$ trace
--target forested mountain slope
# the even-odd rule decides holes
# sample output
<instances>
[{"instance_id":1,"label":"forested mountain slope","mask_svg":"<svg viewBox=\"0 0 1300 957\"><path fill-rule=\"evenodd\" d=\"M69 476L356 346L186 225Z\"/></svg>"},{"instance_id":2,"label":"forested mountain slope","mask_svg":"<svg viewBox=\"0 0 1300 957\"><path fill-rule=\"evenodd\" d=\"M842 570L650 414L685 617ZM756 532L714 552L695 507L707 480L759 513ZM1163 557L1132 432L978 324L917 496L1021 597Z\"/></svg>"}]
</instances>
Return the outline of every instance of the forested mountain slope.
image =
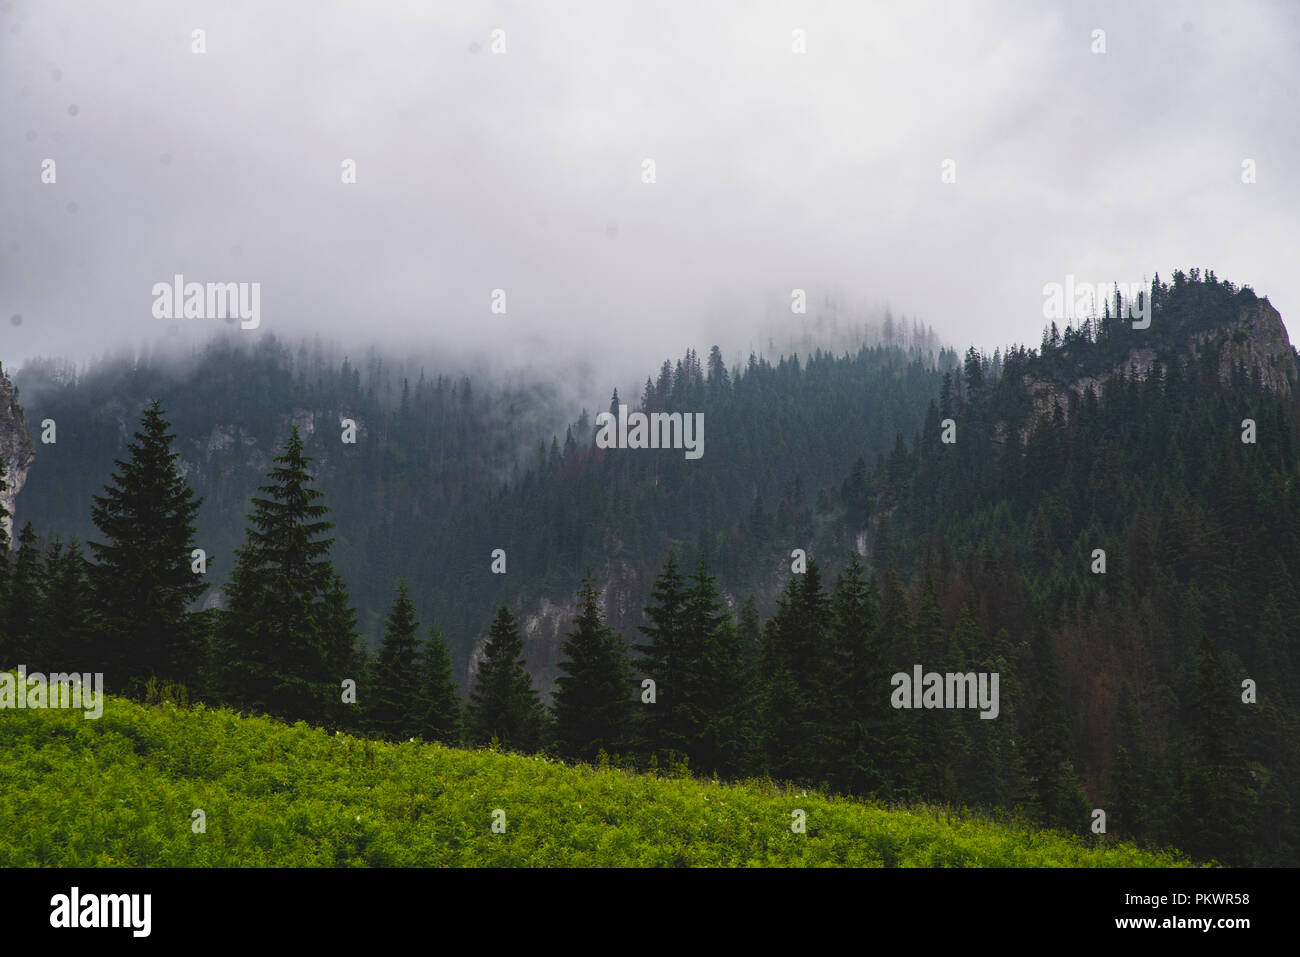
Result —
<instances>
[{"instance_id":1,"label":"forested mountain slope","mask_svg":"<svg viewBox=\"0 0 1300 957\"><path fill-rule=\"evenodd\" d=\"M871 476L868 492L874 568L882 578L894 570L913 585L913 608L930 609L913 623L918 660L939 665L959 659L949 642L965 623L983 643L1007 635L1022 696L1015 709L1038 725L1026 772L1031 782L1053 773L1080 780L1092 805L1109 810L1113 827L1145 839L1171 841L1195 854L1242 862L1294 862L1299 842L1293 809L1300 796L1296 686L1300 675L1300 412L1295 393L1296 356L1276 310L1252 293L1194 271L1153 287L1154 311L1147 331L1109 317L1062 334L1049 327L1040 350L1010 349L996 378L987 359L970 351L960 379L948 382L911 449L900 445ZM960 749L935 758L940 770L960 760ZM955 441L944 443L945 419Z\"/></svg>"},{"instance_id":2,"label":"forested mountain slope","mask_svg":"<svg viewBox=\"0 0 1300 957\"><path fill-rule=\"evenodd\" d=\"M376 354L360 367L270 340L252 347L221 339L187 362L112 361L75 376L46 365L28 366L19 379L37 455L20 503L20 524L32 523L41 538L94 540L89 504L113 470L146 400L159 397L176 434L181 470L204 503L197 520L198 536L211 557L209 581L223 583L244 530L249 498L264 481L269 459L294 423L300 427L335 527L334 562L358 607L363 634L374 636L400 576L406 579L422 616L444 628L463 684L472 648L485 633L496 605L508 601L528 616L530 662L544 689L550 681L573 594L587 565L596 572L616 628L631 630L670 542L714 543L724 582L734 593L756 587L770 600L778 584L769 542L809 536L815 498L826 504L838 496L839 477L859 455L887 450L898 431L914 432L940 381L936 365L919 350L879 346L836 358L751 360L744 369L727 371L716 348L705 369L693 349L675 363L664 360L641 397L646 408L704 412L704 457L688 461L681 450L625 452L595 448L593 414L561 409L557 389L544 383L500 385L427 374L403 376ZM57 444L41 445L38 424L48 418L57 421ZM339 422L347 417L357 424L355 444L345 444ZM491 573L493 549L506 551L506 574ZM753 515L753 531L721 532ZM567 417L574 421L564 436L548 431Z\"/></svg>"}]
</instances>

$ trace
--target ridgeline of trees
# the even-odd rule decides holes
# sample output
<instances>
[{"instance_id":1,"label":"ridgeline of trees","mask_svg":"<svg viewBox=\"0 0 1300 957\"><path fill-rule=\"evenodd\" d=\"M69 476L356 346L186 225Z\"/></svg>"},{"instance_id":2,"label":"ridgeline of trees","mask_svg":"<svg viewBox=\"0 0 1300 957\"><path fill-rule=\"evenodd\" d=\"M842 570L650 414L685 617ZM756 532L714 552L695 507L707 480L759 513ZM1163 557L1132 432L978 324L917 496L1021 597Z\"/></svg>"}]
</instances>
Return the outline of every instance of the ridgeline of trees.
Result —
<instances>
[{"instance_id":1,"label":"ridgeline of trees","mask_svg":"<svg viewBox=\"0 0 1300 957\"><path fill-rule=\"evenodd\" d=\"M643 410L706 410L708 449L727 469L693 470L676 454L617 455L592 448L583 429L540 453L534 468L447 522L483 555L499 544L539 589L572 575L581 558L621 549L659 569L636 631L612 628L590 576L582 583L549 708L525 666L521 627L487 573L466 570L462 549L428 544L423 565L391 526L393 562L423 576L435 567L446 589L407 586L389 563L384 636L375 654L361 653L351 601L332 565L331 526L296 428L273 461L231 568L225 609L194 611L195 508L159 408L152 405L94 510L93 565L73 540L43 550L29 522L12 553L1 551L0 662L54 670L105 670L111 690L147 695L158 682L183 682L193 696L399 739L413 736L737 778L761 774L850 793L1020 811L1049 826L1087 832L1094 808L1106 811L1108 834L1236 864L1293 865L1300 857L1294 802L1300 799L1297 704L1300 630L1300 398L1269 391L1245 368L1224 383L1217 341L1190 348L1188 336L1256 301L1249 290L1176 272L1173 286L1154 282L1152 340L1111 319L1045 334L1043 350L969 351L956 374L899 363L896 350L864 350L855 358L752 364L741 376L688 357L645 388ZM919 664L927 671L1000 674L1000 711L893 709L890 676ZM491 629L462 710L442 630L420 625L412 594L436 606L489 580L462 614ZM896 402L934 383L910 447L896 428L869 468L853 406L866 393ZM1024 380L1067 382L1087 369L1106 380L1036 417ZM816 554L770 602L753 583L801 542ZM808 502L790 460L818 455L842 474ZM1111 372L1136 344L1164 343L1144 376ZM397 521L373 493L360 504L377 526ZM940 441L946 419L956 423L957 441ZM1254 420L1256 441L1243 443L1243 420Z\"/></svg>"},{"instance_id":2,"label":"ridgeline of trees","mask_svg":"<svg viewBox=\"0 0 1300 957\"><path fill-rule=\"evenodd\" d=\"M667 548L675 541L710 546L710 565L732 594L754 592L765 610L778 586L772 552L818 531L814 518L838 505L840 478L857 458L889 450L899 429L909 435L921 426L926 402L938 392L941 373L923 351L882 345L835 357L822 353L773 361L752 357L742 369L727 370L718 349L664 361L638 397L619 400L648 411L697 411L705 413L705 457L692 463L677 449L630 455L595 447L594 413L584 412L544 444L536 441L562 419L554 389L540 385L500 385L460 378L411 374L375 353L357 365L306 344L293 349L269 337L249 347L218 339L187 361L105 361L76 376L34 364L19 376L34 424L47 417L58 421L59 444L40 447L23 492L23 515L47 538L90 540L96 534L88 504L119 455L139 408L156 396L167 406L185 478L205 505L195 520L195 541L210 557L208 604L233 573L251 490L262 484L274 450L297 423L318 486L332 506L333 563L355 603L359 631L376 648L399 576L442 630L462 684L475 643L502 603L522 614L542 599L576 592L585 567L602 574L612 561L627 571L635 597L615 608L616 626L630 632ZM507 551L509 575L482 575L497 547ZM356 444L340 442L342 418L357 422ZM957 356L945 351L940 362L954 366Z\"/></svg>"}]
</instances>

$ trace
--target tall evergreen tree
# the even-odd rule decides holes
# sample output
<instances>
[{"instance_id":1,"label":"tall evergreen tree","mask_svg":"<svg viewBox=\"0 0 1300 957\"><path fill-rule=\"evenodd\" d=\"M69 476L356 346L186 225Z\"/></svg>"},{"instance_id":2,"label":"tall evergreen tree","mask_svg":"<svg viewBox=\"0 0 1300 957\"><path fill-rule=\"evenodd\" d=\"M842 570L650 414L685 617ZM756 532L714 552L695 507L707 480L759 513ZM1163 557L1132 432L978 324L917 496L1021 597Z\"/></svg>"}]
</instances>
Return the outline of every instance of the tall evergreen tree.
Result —
<instances>
[{"instance_id":1,"label":"tall evergreen tree","mask_svg":"<svg viewBox=\"0 0 1300 957\"><path fill-rule=\"evenodd\" d=\"M28 521L18 535L18 548L14 557L8 583L5 628L7 646L4 650L6 663L3 667L10 668L23 663L33 668L33 656L36 650L39 608L41 600L42 563L40 550L32 523Z\"/></svg>"},{"instance_id":2,"label":"tall evergreen tree","mask_svg":"<svg viewBox=\"0 0 1300 957\"><path fill-rule=\"evenodd\" d=\"M709 758L702 770L713 770L726 778L740 778L757 770L760 744L757 716L757 670L758 644L753 636L758 630L757 621L738 626L729 613L719 623L708 649L709 668L706 677L706 690L710 703L707 736Z\"/></svg>"},{"instance_id":3,"label":"tall evergreen tree","mask_svg":"<svg viewBox=\"0 0 1300 957\"><path fill-rule=\"evenodd\" d=\"M1073 765L1073 750L1068 719L1061 693L1057 668L1046 631L1040 631L1034 638L1034 654L1037 676L1037 695L1029 714L1025 760L1031 794L1031 803L1040 820L1050 827L1085 833L1089 826L1088 806Z\"/></svg>"},{"instance_id":4,"label":"tall evergreen tree","mask_svg":"<svg viewBox=\"0 0 1300 957\"><path fill-rule=\"evenodd\" d=\"M476 674L467 717L471 741L481 746L495 739L502 748L526 752L538 750L543 745L544 715L523 658L523 643L516 620L507 607L501 606L491 627L483 658Z\"/></svg>"},{"instance_id":5,"label":"tall evergreen tree","mask_svg":"<svg viewBox=\"0 0 1300 957\"><path fill-rule=\"evenodd\" d=\"M678 569L674 553L670 550L661 574L652 587L651 604L644 609L649 622L639 627L648 640L636 647L640 654L638 665L640 673L654 682L655 702L644 706L644 739L646 750L662 763L673 756L686 757L695 750L701 733L697 677L700 661L691 659L687 643L687 586Z\"/></svg>"},{"instance_id":6,"label":"tall evergreen tree","mask_svg":"<svg viewBox=\"0 0 1300 957\"><path fill-rule=\"evenodd\" d=\"M334 525L325 519L329 509L318 501L322 494L313 487L301 437L296 426L268 474L271 483L259 488L265 497L255 497L245 544L240 549L226 594L228 606L220 627L223 694L238 706L292 718L320 722L335 716L341 680L350 663L338 663L342 640L326 626L337 626L343 600L341 587L328 556L333 539L323 537Z\"/></svg>"},{"instance_id":7,"label":"tall evergreen tree","mask_svg":"<svg viewBox=\"0 0 1300 957\"><path fill-rule=\"evenodd\" d=\"M157 399L146 406L126 460L115 460L116 469L102 495L93 495L92 518L104 541L88 543L97 561L91 577L99 617L97 670L103 670L110 688L138 694L149 677L190 684L198 677L203 657L198 621L188 609L208 587L203 577L192 570L195 522L202 500L196 497L177 467L178 454L171 448L174 437Z\"/></svg>"},{"instance_id":8,"label":"tall evergreen tree","mask_svg":"<svg viewBox=\"0 0 1300 957\"><path fill-rule=\"evenodd\" d=\"M819 566L810 558L805 572L792 575L774 616L766 624L760 664L762 687L762 729L766 765L770 774L777 778L817 783L830 780L834 745L829 723L828 690L832 680L832 665L828 635L830 620L829 601L823 587Z\"/></svg>"},{"instance_id":9,"label":"tall evergreen tree","mask_svg":"<svg viewBox=\"0 0 1300 957\"><path fill-rule=\"evenodd\" d=\"M28 662L30 668L38 663L45 672L85 671L82 663L91 655L93 647L93 601L89 583L90 565L86 560L77 541L73 539L66 546L57 540L46 557L37 630L39 638L35 662Z\"/></svg>"},{"instance_id":10,"label":"tall evergreen tree","mask_svg":"<svg viewBox=\"0 0 1300 957\"><path fill-rule=\"evenodd\" d=\"M405 581L400 581L394 602L387 619L381 647L370 677L364 705L369 729L389 739L404 739L418 734L424 716L421 701L423 678L417 665L420 626Z\"/></svg>"},{"instance_id":11,"label":"tall evergreen tree","mask_svg":"<svg viewBox=\"0 0 1300 957\"><path fill-rule=\"evenodd\" d=\"M626 648L621 637L606 625L588 572L578 594L578 615L573 621L573 629L566 638L554 695L556 749L562 757L575 761L593 761L602 749L607 755L626 752L630 739L633 702L631 673Z\"/></svg>"},{"instance_id":12,"label":"tall evergreen tree","mask_svg":"<svg viewBox=\"0 0 1300 957\"><path fill-rule=\"evenodd\" d=\"M421 645L420 660L423 680L422 689L422 719L419 733L426 741L437 741L447 745L459 744L463 724L462 713L455 680L451 656L441 630L431 626L426 641Z\"/></svg>"},{"instance_id":13,"label":"tall evergreen tree","mask_svg":"<svg viewBox=\"0 0 1300 957\"><path fill-rule=\"evenodd\" d=\"M10 573L10 563L9 548L10 544L9 525L12 515L4 504L5 493L8 489L7 472L3 456L0 454L0 667L8 667L3 658L7 644L7 592Z\"/></svg>"},{"instance_id":14,"label":"tall evergreen tree","mask_svg":"<svg viewBox=\"0 0 1300 957\"><path fill-rule=\"evenodd\" d=\"M326 694L323 720L327 723L353 729L359 728L363 720L364 707L356 707L344 702L339 690L344 680L369 673L369 662L363 660L358 642L357 614L340 575L334 570L321 602L320 627L320 643L325 655L323 680Z\"/></svg>"},{"instance_id":15,"label":"tall evergreen tree","mask_svg":"<svg viewBox=\"0 0 1300 957\"><path fill-rule=\"evenodd\" d=\"M885 669L891 676L900 672L910 674L913 667L919 660L915 643L912 617L905 590L897 572L892 568L886 573L881 598L879 632ZM919 751L913 711L905 709L895 709L891 706L884 738L885 745L881 759L882 774L892 795L897 798L915 800L923 794L926 783L918 772L916 757Z\"/></svg>"},{"instance_id":16,"label":"tall evergreen tree","mask_svg":"<svg viewBox=\"0 0 1300 957\"><path fill-rule=\"evenodd\" d=\"M889 675L885 670L877 627L877 608L874 590L866 580L860 560L855 552L837 580L831 603L830 652L832 667L828 689L832 726L831 779L838 789L851 793L881 792L885 783L881 763L889 717Z\"/></svg>"}]
</instances>

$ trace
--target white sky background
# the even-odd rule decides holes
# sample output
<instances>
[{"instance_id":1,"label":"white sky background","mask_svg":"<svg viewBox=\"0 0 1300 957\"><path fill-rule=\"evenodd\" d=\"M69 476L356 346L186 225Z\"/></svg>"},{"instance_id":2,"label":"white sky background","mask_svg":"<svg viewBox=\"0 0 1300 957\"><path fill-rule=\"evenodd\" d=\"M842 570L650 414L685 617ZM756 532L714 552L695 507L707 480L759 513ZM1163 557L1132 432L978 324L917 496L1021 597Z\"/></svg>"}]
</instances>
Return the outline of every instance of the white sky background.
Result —
<instances>
[{"instance_id":1,"label":"white sky background","mask_svg":"<svg viewBox=\"0 0 1300 957\"><path fill-rule=\"evenodd\" d=\"M1199 264L1268 296L1294 330L1300 304L1296 232L1300 224L1300 3L953 3L555 2L119 2L0 0L0 360L10 367L39 354L86 358L110 347L165 338L172 321L153 319L151 286L180 272L190 281L260 281L263 334L496 355L504 365L600 366L602 379L638 382L666 355L720 343L729 360L750 347L757 321L798 287L917 317L957 346L1039 342L1045 282L1135 280ZM490 290L507 290L508 315L489 313ZM216 320L189 320L173 337L203 334ZM340 183L342 159L356 159L358 184ZM57 160L57 184L40 183L42 159ZM207 53L190 53L192 29L206 29ZM1241 183L1242 159L1258 162L1257 184ZM943 159L957 161L957 183L940 183ZM1106 54L1090 53L1093 28L1106 30ZM658 183L641 183L642 159L656 161ZM791 53L793 29L807 31L807 54ZM491 53L492 29L505 30L507 53Z\"/></svg>"}]
</instances>

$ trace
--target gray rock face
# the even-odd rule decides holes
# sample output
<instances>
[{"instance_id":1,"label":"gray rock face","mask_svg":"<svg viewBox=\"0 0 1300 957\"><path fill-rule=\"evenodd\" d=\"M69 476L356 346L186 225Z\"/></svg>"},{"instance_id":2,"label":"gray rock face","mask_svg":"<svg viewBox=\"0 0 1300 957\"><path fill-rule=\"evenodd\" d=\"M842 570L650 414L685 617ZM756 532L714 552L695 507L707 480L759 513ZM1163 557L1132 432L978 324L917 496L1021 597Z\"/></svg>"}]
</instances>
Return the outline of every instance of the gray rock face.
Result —
<instances>
[{"instance_id":1,"label":"gray rock face","mask_svg":"<svg viewBox=\"0 0 1300 957\"><path fill-rule=\"evenodd\" d=\"M1265 300L1258 300L1251 306L1240 307L1236 318L1213 329L1188 336L1185 343L1189 358L1205 348L1219 347L1219 380L1225 384L1230 383L1237 368L1242 366L1248 375L1257 374L1264 387L1283 396L1290 394L1298 375L1296 357L1278 310ZM1070 392L1081 398L1090 385L1099 396L1103 382L1120 373L1142 380L1147 378L1158 357L1153 348L1134 349L1107 374L1083 377L1064 386L1026 374L1021 381L1033 404L1033 413L1018 432L1023 443L1039 418L1053 416L1055 408L1060 408L1062 415L1068 416ZM995 431L995 439L1003 442L1007 433L1007 423L999 423Z\"/></svg>"},{"instance_id":2,"label":"gray rock face","mask_svg":"<svg viewBox=\"0 0 1300 957\"><path fill-rule=\"evenodd\" d=\"M4 527L12 548L14 536L14 520L17 516L16 499L26 480L28 472L35 455L22 408L18 404L16 391L6 374L0 368L0 460L3 464L6 489L0 493L0 502L12 517L4 519Z\"/></svg>"},{"instance_id":3,"label":"gray rock face","mask_svg":"<svg viewBox=\"0 0 1300 957\"><path fill-rule=\"evenodd\" d=\"M1240 365L1250 373L1257 372L1264 387L1283 396L1289 396L1297 374L1295 355L1279 312L1268 301L1260 300L1251 307L1242 307L1234 321L1217 330L1194 337L1194 342L1199 346L1216 341L1220 343L1219 377L1221 382L1230 382L1235 369Z\"/></svg>"}]
</instances>

